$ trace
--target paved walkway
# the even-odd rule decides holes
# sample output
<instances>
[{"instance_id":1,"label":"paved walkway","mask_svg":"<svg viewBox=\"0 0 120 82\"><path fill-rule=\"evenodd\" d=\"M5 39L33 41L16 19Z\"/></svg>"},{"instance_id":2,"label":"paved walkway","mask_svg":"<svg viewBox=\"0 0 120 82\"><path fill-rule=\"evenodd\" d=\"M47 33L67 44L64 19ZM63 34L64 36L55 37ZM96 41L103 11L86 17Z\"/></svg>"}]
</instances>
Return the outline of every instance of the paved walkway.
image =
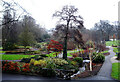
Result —
<instances>
[{"instance_id":1,"label":"paved walkway","mask_svg":"<svg viewBox=\"0 0 120 82\"><path fill-rule=\"evenodd\" d=\"M32 76L26 75L12 74L4 74L6 73L2 74L2 80L56 80L56 78L50 78L38 76Z\"/></svg>"},{"instance_id":2,"label":"paved walkway","mask_svg":"<svg viewBox=\"0 0 120 82\"><path fill-rule=\"evenodd\" d=\"M97 75L92 77L82 78L79 80L113 80L111 77L111 73L112 67L111 58L115 56L115 52L114 54L113 49L112 47L107 47L111 50L109 50L110 54L111 55L105 56L105 61L103 65Z\"/></svg>"}]
</instances>

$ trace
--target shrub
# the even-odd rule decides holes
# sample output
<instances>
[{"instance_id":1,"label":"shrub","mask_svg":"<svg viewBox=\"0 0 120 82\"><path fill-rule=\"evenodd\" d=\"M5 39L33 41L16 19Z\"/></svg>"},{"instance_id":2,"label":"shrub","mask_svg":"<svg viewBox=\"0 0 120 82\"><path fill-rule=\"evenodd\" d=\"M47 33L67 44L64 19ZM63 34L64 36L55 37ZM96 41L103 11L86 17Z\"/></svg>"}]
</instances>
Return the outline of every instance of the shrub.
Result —
<instances>
[{"instance_id":1,"label":"shrub","mask_svg":"<svg viewBox=\"0 0 120 82\"><path fill-rule=\"evenodd\" d=\"M55 69L56 67L55 63L53 62L52 58L46 58L43 60L45 60L47 64L46 67L46 68L51 69Z\"/></svg>"},{"instance_id":2,"label":"shrub","mask_svg":"<svg viewBox=\"0 0 120 82\"><path fill-rule=\"evenodd\" d=\"M33 59L31 59L30 62L30 64L34 64L35 60Z\"/></svg>"},{"instance_id":3,"label":"shrub","mask_svg":"<svg viewBox=\"0 0 120 82\"><path fill-rule=\"evenodd\" d=\"M53 58L53 62L57 65L61 65L68 64L68 62L66 60L58 58Z\"/></svg>"},{"instance_id":4,"label":"shrub","mask_svg":"<svg viewBox=\"0 0 120 82\"><path fill-rule=\"evenodd\" d=\"M30 67L29 69L30 64L28 63L24 64L21 68L22 68L22 72L30 72Z\"/></svg>"},{"instance_id":5,"label":"shrub","mask_svg":"<svg viewBox=\"0 0 120 82\"><path fill-rule=\"evenodd\" d=\"M2 65L2 71L4 72L11 73L15 73L20 72L20 69L18 63L16 61L15 63L10 61L11 62L6 62L8 61L4 62L3 60Z\"/></svg>"},{"instance_id":6,"label":"shrub","mask_svg":"<svg viewBox=\"0 0 120 82\"><path fill-rule=\"evenodd\" d=\"M56 76L55 70L51 69L41 69L39 73L41 75L45 77L52 77Z\"/></svg>"},{"instance_id":7,"label":"shrub","mask_svg":"<svg viewBox=\"0 0 120 82\"><path fill-rule=\"evenodd\" d=\"M105 59L105 56L101 53L97 53L99 54L95 56L93 62L96 63L103 63Z\"/></svg>"},{"instance_id":8,"label":"shrub","mask_svg":"<svg viewBox=\"0 0 120 82\"><path fill-rule=\"evenodd\" d=\"M40 60L38 61L34 61L34 65L36 66L37 65L38 67L38 64L41 68L46 66L46 62L44 60Z\"/></svg>"},{"instance_id":9,"label":"shrub","mask_svg":"<svg viewBox=\"0 0 120 82\"><path fill-rule=\"evenodd\" d=\"M7 42L2 45L3 46L3 50L13 50L17 48L18 47L14 44L10 42Z\"/></svg>"},{"instance_id":10,"label":"shrub","mask_svg":"<svg viewBox=\"0 0 120 82\"><path fill-rule=\"evenodd\" d=\"M23 60L22 58L20 62L29 63L31 59L32 58L23 58Z\"/></svg>"},{"instance_id":11,"label":"shrub","mask_svg":"<svg viewBox=\"0 0 120 82\"><path fill-rule=\"evenodd\" d=\"M61 65L60 66L65 64L69 64L68 63L66 60L59 58L45 58L45 61L51 61L57 65Z\"/></svg>"},{"instance_id":12,"label":"shrub","mask_svg":"<svg viewBox=\"0 0 120 82\"><path fill-rule=\"evenodd\" d=\"M77 57L72 60L78 62L79 66L82 67L83 59L82 57Z\"/></svg>"},{"instance_id":13,"label":"shrub","mask_svg":"<svg viewBox=\"0 0 120 82\"><path fill-rule=\"evenodd\" d=\"M41 48L41 44L39 43L38 42L35 46L35 47L40 48Z\"/></svg>"},{"instance_id":14,"label":"shrub","mask_svg":"<svg viewBox=\"0 0 120 82\"><path fill-rule=\"evenodd\" d=\"M78 66L78 62L74 61L71 61L71 65L76 66Z\"/></svg>"}]
</instances>

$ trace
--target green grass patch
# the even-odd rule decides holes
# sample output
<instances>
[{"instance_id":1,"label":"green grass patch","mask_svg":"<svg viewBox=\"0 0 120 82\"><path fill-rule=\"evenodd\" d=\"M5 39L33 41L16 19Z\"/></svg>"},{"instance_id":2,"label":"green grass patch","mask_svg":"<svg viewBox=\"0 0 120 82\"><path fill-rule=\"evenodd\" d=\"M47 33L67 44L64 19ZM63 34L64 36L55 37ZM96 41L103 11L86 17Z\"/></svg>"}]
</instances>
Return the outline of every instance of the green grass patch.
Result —
<instances>
[{"instance_id":1,"label":"green grass patch","mask_svg":"<svg viewBox=\"0 0 120 82\"><path fill-rule=\"evenodd\" d=\"M112 67L111 77L115 79L120 80L120 63L114 63L113 62Z\"/></svg>"},{"instance_id":2,"label":"green grass patch","mask_svg":"<svg viewBox=\"0 0 120 82\"><path fill-rule=\"evenodd\" d=\"M104 51L100 53L108 53L108 50Z\"/></svg>"},{"instance_id":3,"label":"green grass patch","mask_svg":"<svg viewBox=\"0 0 120 82\"><path fill-rule=\"evenodd\" d=\"M23 55L19 54L19 55L14 54L10 55L11 54L7 55L2 55L2 60L21 60L23 58L28 58L36 56L34 55Z\"/></svg>"},{"instance_id":4,"label":"green grass patch","mask_svg":"<svg viewBox=\"0 0 120 82\"><path fill-rule=\"evenodd\" d=\"M106 46L113 46L111 45L115 46L118 46L120 42L120 40L115 40L117 41L106 41Z\"/></svg>"},{"instance_id":5,"label":"green grass patch","mask_svg":"<svg viewBox=\"0 0 120 82\"><path fill-rule=\"evenodd\" d=\"M79 52L79 49L78 52L76 48L75 50L71 50L67 51L67 56L71 56L72 58L72 55L70 54ZM83 49L80 49L81 52Z\"/></svg>"},{"instance_id":6,"label":"green grass patch","mask_svg":"<svg viewBox=\"0 0 120 82\"><path fill-rule=\"evenodd\" d=\"M5 51L0 51L0 54L3 53L7 52Z\"/></svg>"},{"instance_id":7,"label":"green grass patch","mask_svg":"<svg viewBox=\"0 0 120 82\"><path fill-rule=\"evenodd\" d=\"M49 54L46 54L46 56L51 57L56 57L56 55L53 55L57 53L55 52L53 52Z\"/></svg>"},{"instance_id":8,"label":"green grass patch","mask_svg":"<svg viewBox=\"0 0 120 82\"><path fill-rule=\"evenodd\" d=\"M1 46L0 49L3 49Z\"/></svg>"},{"instance_id":9,"label":"green grass patch","mask_svg":"<svg viewBox=\"0 0 120 82\"><path fill-rule=\"evenodd\" d=\"M113 46L113 50L116 54L117 53L119 52L118 48L114 47Z\"/></svg>"}]
</instances>

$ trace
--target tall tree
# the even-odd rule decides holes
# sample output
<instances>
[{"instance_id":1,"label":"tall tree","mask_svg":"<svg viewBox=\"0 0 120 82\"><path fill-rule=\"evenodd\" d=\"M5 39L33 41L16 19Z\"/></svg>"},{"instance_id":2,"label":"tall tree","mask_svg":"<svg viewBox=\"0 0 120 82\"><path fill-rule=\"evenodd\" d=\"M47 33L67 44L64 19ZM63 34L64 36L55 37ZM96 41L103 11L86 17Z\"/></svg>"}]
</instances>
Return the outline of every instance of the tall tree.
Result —
<instances>
[{"instance_id":1,"label":"tall tree","mask_svg":"<svg viewBox=\"0 0 120 82\"><path fill-rule=\"evenodd\" d=\"M114 29L113 30L113 25L110 24L109 21L105 20L100 20L100 22L96 23L94 27L95 29L100 31L102 35L102 40L104 43L104 40L108 41L110 36L110 35L114 35L112 34Z\"/></svg>"},{"instance_id":2,"label":"tall tree","mask_svg":"<svg viewBox=\"0 0 120 82\"><path fill-rule=\"evenodd\" d=\"M17 23L16 25L17 22L15 20L15 12L13 8L11 7L12 5L6 3L4 6L4 10L2 22L2 42L3 50L14 49L15 47L15 45L14 44L18 41L16 40L17 36L17 32L16 27Z\"/></svg>"},{"instance_id":3,"label":"tall tree","mask_svg":"<svg viewBox=\"0 0 120 82\"><path fill-rule=\"evenodd\" d=\"M63 55L63 59L67 59L67 45L68 35L68 31L70 26L74 26L80 28L84 27L83 26L83 19L80 15L76 15L76 14L78 10L78 9L73 6L67 6L69 5L65 6L64 6L61 11L57 11L52 15L55 17L59 17L59 21L62 23L66 23L64 24L66 29L65 30L64 44Z\"/></svg>"},{"instance_id":4,"label":"tall tree","mask_svg":"<svg viewBox=\"0 0 120 82\"><path fill-rule=\"evenodd\" d=\"M29 46L33 45L35 42L34 35L30 32L27 18L26 17L25 15L24 22L25 24L22 26L24 27L22 32L21 32L19 36L20 42L20 44L24 46L25 47L25 51L26 51L26 47Z\"/></svg>"}]
</instances>

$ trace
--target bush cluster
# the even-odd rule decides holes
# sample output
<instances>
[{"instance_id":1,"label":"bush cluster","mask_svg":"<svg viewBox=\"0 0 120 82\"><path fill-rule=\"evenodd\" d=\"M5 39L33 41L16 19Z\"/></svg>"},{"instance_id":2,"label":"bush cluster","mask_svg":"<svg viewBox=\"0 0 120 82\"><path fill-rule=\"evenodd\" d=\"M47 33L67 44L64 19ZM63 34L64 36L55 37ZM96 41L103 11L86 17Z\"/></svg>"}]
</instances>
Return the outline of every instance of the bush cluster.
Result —
<instances>
[{"instance_id":1,"label":"bush cluster","mask_svg":"<svg viewBox=\"0 0 120 82\"><path fill-rule=\"evenodd\" d=\"M94 56L94 58L93 62L96 63L103 63L105 61L105 57L102 53L98 53L98 54Z\"/></svg>"},{"instance_id":2,"label":"bush cluster","mask_svg":"<svg viewBox=\"0 0 120 82\"><path fill-rule=\"evenodd\" d=\"M78 66L82 67L83 62L83 58L81 57L77 57L72 60L75 61L80 65Z\"/></svg>"}]
</instances>

